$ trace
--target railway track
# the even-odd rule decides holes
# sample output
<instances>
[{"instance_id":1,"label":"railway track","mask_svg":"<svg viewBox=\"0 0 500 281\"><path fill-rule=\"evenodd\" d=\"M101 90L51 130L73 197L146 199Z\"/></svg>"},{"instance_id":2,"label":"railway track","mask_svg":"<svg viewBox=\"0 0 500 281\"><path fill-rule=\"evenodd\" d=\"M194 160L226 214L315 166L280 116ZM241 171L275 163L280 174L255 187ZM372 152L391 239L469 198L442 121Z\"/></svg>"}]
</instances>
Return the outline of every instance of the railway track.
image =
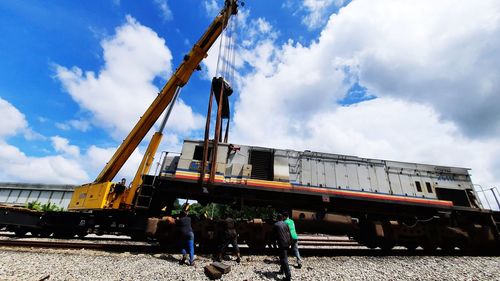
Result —
<instances>
[{"instance_id":1,"label":"railway track","mask_svg":"<svg viewBox=\"0 0 500 281\"><path fill-rule=\"evenodd\" d=\"M84 249L108 251L117 252L129 252L152 253L156 253L161 252L161 247L157 245L136 244L112 243L99 243L85 242L63 241L65 242L57 241L37 240L11 239L6 240L0 240L0 247L32 248L41 248L64 249Z\"/></svg>"},{"instance_id":2,"label":"railway track","mask_svg":"<svg viewBox=\"0 0 500 281\"><path fill-rule=\"evenodd\" d=\"M122 236L106 235L100 236L92 234L93 235L88 235L84 237L80 237L76 236L72 238L64 238L64 240L68 240L69 241L73 240L92 241L111 241L109 242L116 241L116 242L123 241L127 242L134 241L128 236ZM0 237L4 237L14 239L24 238L31 239L35 239L40 237L32 236L31 234L27 234L21 237L20 237L13 233L9 232L0 232Z\"/></svg>"},{"instance_id":3,"label":"railway track","mask_svg":"<svg viewBox=\"0 0 500 281\"><path fill-rule=\"evenodd\" d=\"M298 242L302 245L308 245L312 246L319 245L346 245L344 246L353 245L359 245L357 242L346 237L342 236L327 236L305 235L301 235ZM66 238L63 240L101 241L122 241L127 242L134 241L128 236L104 235L100 235L90 234L84 237L80 237L76 236L72 238ZM14 233L5 231L0 231L0 237L5 237L14 239L21 238L30 238L34 239L39 238L30 234L26 234L25 236L19 237Z\"/></svg>"},{"instance_id":4,"label":"railway track","mask_svg":"<svg viewBox=\"0 0 500 281\"><path fill-rule=\"evenodd\" d=\"M53 249L70 249L77 250L82 249L115 252L125 252L150 254L167 253L175 254L178 250L173 248L165 249L155 242L139 242L123 239L114 239L110 242L109 238L103 239L93 238L83 240L69 239L60 240L52 239L22 238L14 238L0 239L0 247L26 249L40 248ZM334 256L425 256L429 255L436 256L488 256L488 254L480 253L468 253L456 251L450 252L440 251L436 251L430 254L421 250L409 251L404 248L396 248L388 252L383 251L379 249L370 249L363 246L354 241L345 239L317 238L305 238L299 240L299 247L302 256L321 256L325 257ZM275 255L275 250L271 248L266 248L258 250L248 248L244 243L240 248L242 255ZM212 251L201 249L197 249L196 253L203 254L211 254Z\"/></svg>"},{"instance_id":5,"label":"railway track","mask_svg":"<svg viewBox=\"0 0 500 281\"><path fill-rule=\"evenodd\" d=\"M50 239L46 238L42 239L31 237L18 238L16 237L7 236L7 239L0 239L0 246L17 247L61 248L76 249L87 249L111 251L130 252L157 252L166 251L156 242L143 242L133 241L129 239L118 239L108 238L100 239L93 237L86 238L56 239ZM311 239L300 240L299 244L302 249L311 248L319 248L323 249L324 247L333 248L350 247L355 246L362 247L357 242L331 240ZM239 246L246 252L251 252L247 245L244 244ZM273 249L265 249L262 251L271 250Z\"/></svg>"},{"instance_id":6,"label":"railway track","mask_svg":"<svg viewBox=\"0 0 500 281\"><path fill-rule=\"evenodd\" d=\"M2 232L3 239L0 239L0 247L19 248L41 248L64 249L84 249L117 252L152 253L176 253L177 249L168 249L162 248L157 242L140 242L125 238L99 237L91 237L64 239L52 239L44 238L42 239L28 236L21 238L8 234ZM353 247L360 248L365 248L353 241L342 239L316 238L307 237L299 240L300 249L303 255L316 256L324 256L335 255L344 251L346 247L353 248ZM274 249L270 248L266 248L257 250L249 248L246 244L241 244L240 248L243 255L274 255ZM210 254L211 251L203 249L197 249L198 253Z\"/></svg>"}]
</instances>

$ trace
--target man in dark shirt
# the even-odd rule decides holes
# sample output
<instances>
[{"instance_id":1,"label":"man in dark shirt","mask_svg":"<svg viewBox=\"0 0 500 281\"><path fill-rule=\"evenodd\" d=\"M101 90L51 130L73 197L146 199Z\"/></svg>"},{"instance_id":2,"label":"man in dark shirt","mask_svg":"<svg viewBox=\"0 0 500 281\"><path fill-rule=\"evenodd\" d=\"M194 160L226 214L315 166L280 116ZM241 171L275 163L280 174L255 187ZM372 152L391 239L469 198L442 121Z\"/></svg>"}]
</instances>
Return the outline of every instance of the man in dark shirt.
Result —
<instances>
[{"instance_id":1,"label":"man in dark shirt","mask_svg":"<svg viewBox=\"0 0 500 281\"><path fill-rule=\"evenodd\" d=\"M278 214L277 222L274 225L274 234L277 242L279 254L280 264L280 274L285 274L285 280L291 280L291 275L289 266L288 261L288 254L287 252L290 246L291 242L291 237L290 230L287 224L283 220L283 216L280 214Z\"/></svg>"},{"instance_id":2,"label":"man in dark shirt","mask_svg":"<svg viewBox=\"0 0 500 281\"><path fill-rule=\"evenodd\" d=\"M235 225L235 221L230 217L224 215L221 224L222 233L221 238L221 243L218 256L218 261L220 261L228 246L232 245L233 248L237 257L236 262L240 263L241 259L240 258L240 253L237 240L237 236L238 236Z\"/></svg>"},{"instance_id":3,"label":"man in dark shirt","mask_svg":"<svg viewBox=\"0 0 500 281\"><path fill-rule=\"evenodd\" d=\"M181 261L179 262L181 265L185 263L187 251L189 252L189 265L194 265L194 234L191 225L191 218L187 215L187 211L182 211L178 220L176 220L176 225L179 231L182 255Z\"/></svg>"},{"instance_id":4,"label":"man in dark shirt","mask_svg":"<svg viewBox=\"0 0 500 281\"><path fill-rule=\"evenodd\" d=\"M113 188L114 192L113 199L113 201L120 197L124 192L126 189L126 179L122 177L121 182L115 184Z\"/></svg>"}]
</instances>

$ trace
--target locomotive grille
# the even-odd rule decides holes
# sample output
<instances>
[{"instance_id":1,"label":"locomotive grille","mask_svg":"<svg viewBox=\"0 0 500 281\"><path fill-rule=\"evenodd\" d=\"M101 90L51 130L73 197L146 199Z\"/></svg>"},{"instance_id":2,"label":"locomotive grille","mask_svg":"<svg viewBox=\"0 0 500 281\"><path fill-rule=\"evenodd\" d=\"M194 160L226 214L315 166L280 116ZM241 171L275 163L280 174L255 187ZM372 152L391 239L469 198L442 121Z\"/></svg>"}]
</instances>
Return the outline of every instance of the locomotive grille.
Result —
<instances>
[{"instance_id":1,"label":"locomotive grille","mask_svg":"<svg viewBox=\"0 0 500 281\"><path fill-rule=\"evenodd\" d=\"M251 177L252 179L269 180L273 180L273 155L271 151L264 151L252 150L250 154L250 163L252 166Z\"/></svg>"}]
</instances>

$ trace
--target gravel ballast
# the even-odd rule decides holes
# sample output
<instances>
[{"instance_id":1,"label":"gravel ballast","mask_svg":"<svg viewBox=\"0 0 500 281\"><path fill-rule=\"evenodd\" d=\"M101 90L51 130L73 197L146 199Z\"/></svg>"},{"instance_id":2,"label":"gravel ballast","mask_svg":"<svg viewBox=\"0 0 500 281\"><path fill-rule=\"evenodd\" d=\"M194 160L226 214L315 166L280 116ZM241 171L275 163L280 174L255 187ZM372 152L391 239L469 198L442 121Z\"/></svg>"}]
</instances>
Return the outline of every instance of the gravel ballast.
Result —
<instances>
[{"instance_id":1,"label":"gravel ballast","mask_svg":"<svg viewBox=\"0 0 500 281\"><path fill-rule=\"evenodd\" d=\"M203 271L203 267L212 261L207 256L197 256L195 267L181 266L177 263L181 255L157 254L111 253L107 252L87 250L23 249L0 247L0 280L60 280L208 280ZM303 269L292 268L292 280L500 280L500 257L406 256L371 257L367 256L337 256L333 257L305 257ZM238 265L233 261L225 261L232 266L231 272L223 276L222 280L279 280L284 276L276 274L279 269L277 258L270 256L250 256L242 258L242 263ZM295 260L290 258L291 265L295 265Z\"/></svg>"}]
</instances>

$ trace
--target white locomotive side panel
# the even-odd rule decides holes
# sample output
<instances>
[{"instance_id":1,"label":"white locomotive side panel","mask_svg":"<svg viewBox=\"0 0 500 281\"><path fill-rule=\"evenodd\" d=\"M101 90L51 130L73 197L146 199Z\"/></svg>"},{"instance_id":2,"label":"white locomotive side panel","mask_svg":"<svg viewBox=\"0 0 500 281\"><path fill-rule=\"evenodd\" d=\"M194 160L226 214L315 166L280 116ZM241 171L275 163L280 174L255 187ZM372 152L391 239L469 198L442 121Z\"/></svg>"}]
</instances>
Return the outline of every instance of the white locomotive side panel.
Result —
<instances>
[{"instance_id":1,"label":"white locomotive side panel","mask_svg":"<svg viewBox=\"0 0 500 281\"><path fill-rule=\"evenodd\" d=\"M305 185L311 185L311 167L308 159L301 159L300 162L301 162L297 173L299 177L298 179L300 184Z\"/></svg>"},{"instance_id":2,"label":"white locomotive side panel","mask_svg":"<svg viewBox=\"0 0 500 281\"><path fill-rule=\"evenodd\" d=\"M401 182L400 181L399 174L393 173L392 173L388 170L387 175L388 173L389 185L389 193L392 194L401 194L402 192Z\"/></svg>"},{"instance_id":3,"label":"white locomotive side panel","mask_svg":"<svg viewBox=\"0 0 500 281\"><path fill-rule=\"evenodd\" d=\"M347 165L345 164L334 164L335 168L337 183L337 188L344 188L344 189L348 186L347 171Z\"/></svg>"},{"instance_id":4,"label":"white locomotive side panel","mask_svg":"<svg viewBox=\"0 0 500 281\"><path fill-rule=\"evenodd\" d=\"M424 164L380 160L363 158L353 156L303 151L284 150L229 144L221 144L217 157L218 164L217 172L227 182L245 184L247 179L265 181L283 182L298 186L345 190L403 196L453 201L454 204L461 206L476 206L475 200L476 195L467 168L448 167ZM200 150L204 146L202 141L185 141L177 169L186 171L199 172ZM260 151L255 157L251 156L253 151ZM252 163L254 157L260 158Z\"/></svg>"},{"instance_id":5,"label":"white locomotive side panel","mask_svg":"<svg viewBox=\"0 0 500 281\"><path fill-rule=\"evenodd\" d=\"M362 166L358 167L358 176L359 186L366 191L372 191L372 188L370 180L370 170L369 166L365 165L360 165Z\"/></svg>"},{"instance_id":6,"label":"white locomotive side panel","mask_svg":"<svg viewBox=\"0 0 500 281\"><path fill-rule=\"evenodd\" d=\"M374 191L388 194L391 192L390 187L388 176L385 169L385 166L376 166L374 165L373 167L375 171L375 172L377 187Z\"/></svg>"},{"instance_id":7,"label":"white locomotive side panel","mask_svg":"<svg viewBox=\"0 0 500 281\"><path fill-rule=\"evenodd\" d=\"M324 162L325 172L325 187L336 187L337 185L335 169L335 165L333 163L329 162Z\"/></svg>"},{"instance_id":8,"label":"white locomotive side panel","mask_svg":"<svg viewBox=\"0 0 500 281\"><path fill-rule=\"evenodd\" d=\"M358 170L357 172L358 166L355 164L347 164L347 176L348 186L345 188L352 190L361 190L361 187L359 183L358 176Z\"/></svg>"},{"instance_id":9,"label":"white locomotive side panel","mask_svg":"<svg viewBox=\"0 0 500 281\"><path fill-rule=\"evenodd\" d=\"M406 196L416 196L414 184L413 180L411 175L404 175L400 174L399 176L401 184L402 189L401 194L403 194Z\"/></svg>"},{"instance_id":10,"label":"white locomotive side panel","mask_svg":"<svg viewBox=\"0 0 500 281\"><path fill-rule=\"evenodd\" d=\"M319 186L318 179L318 168L317 161L316 159L312 159L308 161L311 169L310 172L311 178L310 182L312 186Z\"/></svg>"}]
</instances>

